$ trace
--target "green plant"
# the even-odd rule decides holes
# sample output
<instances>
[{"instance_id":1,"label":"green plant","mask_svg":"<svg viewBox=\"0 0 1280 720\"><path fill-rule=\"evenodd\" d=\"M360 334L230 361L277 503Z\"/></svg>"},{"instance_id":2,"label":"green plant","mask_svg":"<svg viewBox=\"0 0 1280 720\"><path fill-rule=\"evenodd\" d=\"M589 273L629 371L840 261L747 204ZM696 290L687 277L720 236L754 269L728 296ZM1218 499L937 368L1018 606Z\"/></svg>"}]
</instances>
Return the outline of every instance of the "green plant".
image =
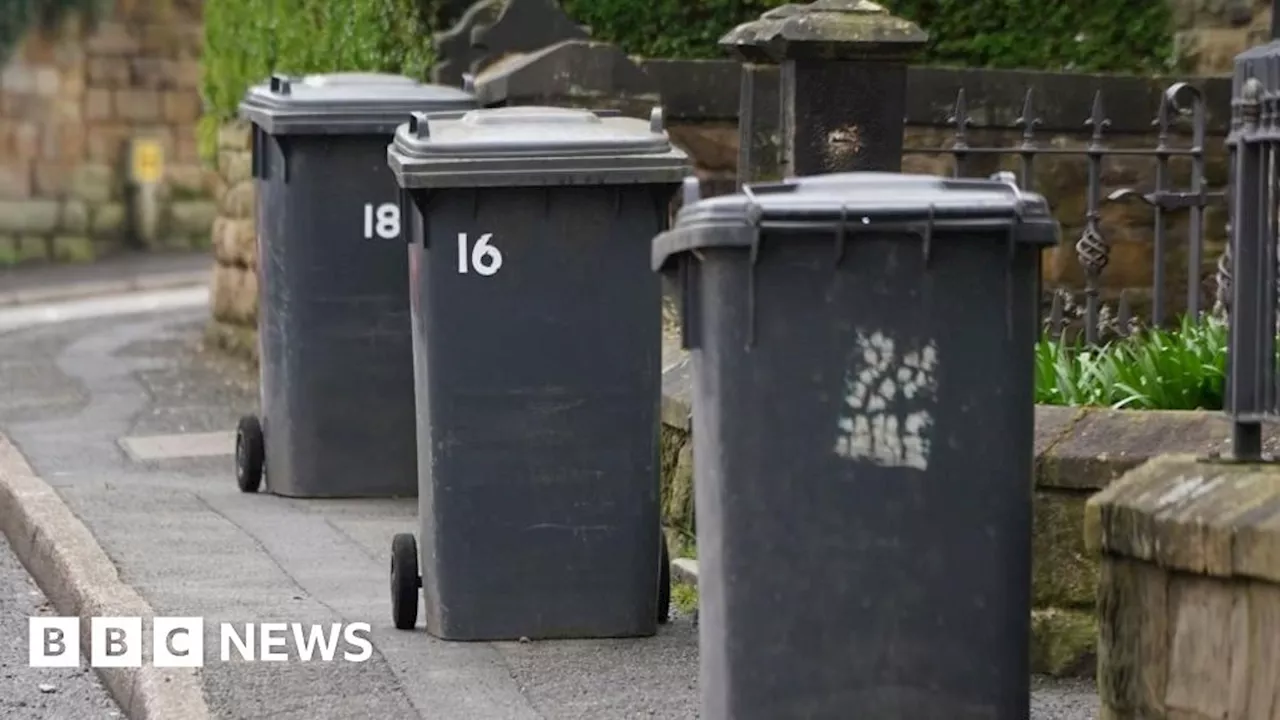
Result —
<instances>
[{"instance_id":1,"label":"green plant","mask_svg":"<svg viewBox=\"0 0 1280 720\"><path fill-rule=\"evenodd\" d=\"M246 89L275 72L301 74L343 71L392 72L424 79L432 63L431 30L422 4L417 0L205 0L205 48L203 62L202 93L213 116L222 119L233 117Z\"/></svg>"},{"instance_id":2,"label":"green plant","mask_svg":"<svg viewBox=\"0 0 1280 720\"><path fill-rule=\"evenodd\" d=\"M1036 401L1041 404L1080 406L1105 406L1121 409L1171 410L1222 409L1226 359L1227 326L1223 320L1208 315L1202 318L1184 318L1180 326L1172 329L1146 329L1099 346L1042 338L1035 349Z\"/></svg>"},{"instance_id":3,"label":"green plant","mask_svg":"<svg viewBox=\"0 0 1280 720\"><path fill-rule=\"evenodd\" d=\"M36 28L50 30L56 27L61 20L74 13L79 13L91 23L97 20L102 8L103 0L0 0L0 65L6 61L29 31Z\"/></svg>"},{"instance_id":4,"label":"green plant","mask_svg":"<svg viewBox=\"0 0 1280 720\"><path fill-rule=\"evenodd\" d=\"M1100 72L1159 72L1173 68L1173 18L1168 0L1042 0L880 0L887 9L918 24L931 34L922 61L930 64ZM766 10L785 3L780 0L562 0L564 9L579 22L590 26L597 38L617 43L630 54L654 57L718 58L726 55L717 46L718 39L735 25L755 19Z\"/></svg>"}]
</instances>

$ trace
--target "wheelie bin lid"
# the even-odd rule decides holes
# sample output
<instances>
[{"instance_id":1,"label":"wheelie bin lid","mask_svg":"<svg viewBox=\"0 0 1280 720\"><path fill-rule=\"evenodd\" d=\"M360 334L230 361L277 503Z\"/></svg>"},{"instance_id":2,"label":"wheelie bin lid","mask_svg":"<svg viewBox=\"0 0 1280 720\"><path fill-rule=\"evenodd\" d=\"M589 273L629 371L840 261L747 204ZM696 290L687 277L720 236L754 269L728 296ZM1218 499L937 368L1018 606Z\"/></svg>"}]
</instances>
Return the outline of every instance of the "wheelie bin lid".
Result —
<instances>
[{"instance_id":1,"label":"wheelie bin lid","mask_svg":"<svg viewBox=\"0 0 1280 720\"><path fill-rule=\"evenodd\" d=\"M458 88L421 83L405 76L375 73L346 72L300 76L277 74L248 90L239 107L240 115L271 135L303 134L312 135L389 135L414 111L455 111L476 107L474 94Z\"/></svg>"},{"instance_id":2,"label":"wheelie bin lid","mask_svg":"<svg viewBox=\"0 0 1280 720\"><path fill-rule=\"evenodd\" d=\"M621 116L616 113L556 107L520 106L476 109L465 113L414 113L408 122L398 127L388 151L388 163L403 189L499 187L534 187L564 185L625 184L678 184L693 172L687 154L671 143L663 125L661 108L655 108L649 120Z\"/></svg>"},{"instance_id":3,"label":"wheelie bin lid","mask_svg":"<svg viewBox=\"0 0 1280 720\"><path fill-rule=\"evenodd\" d=\"M705 248L753 248L761 230L788 230L806 234L828 230L853 240L860 232L928 234L979 234L989 237L993 232L1006 231L1014 242L1046 247L1057 243L1060 229L1043 196L1020 190L1009 176L989 179L953 179L934 176L878 172L852 172L789 179L779 182L747 184L740 193L701 200L680 209L671 228L655 237L652 248L652 269L661 270L677 255Z\"/></svg>"}]
</instances>

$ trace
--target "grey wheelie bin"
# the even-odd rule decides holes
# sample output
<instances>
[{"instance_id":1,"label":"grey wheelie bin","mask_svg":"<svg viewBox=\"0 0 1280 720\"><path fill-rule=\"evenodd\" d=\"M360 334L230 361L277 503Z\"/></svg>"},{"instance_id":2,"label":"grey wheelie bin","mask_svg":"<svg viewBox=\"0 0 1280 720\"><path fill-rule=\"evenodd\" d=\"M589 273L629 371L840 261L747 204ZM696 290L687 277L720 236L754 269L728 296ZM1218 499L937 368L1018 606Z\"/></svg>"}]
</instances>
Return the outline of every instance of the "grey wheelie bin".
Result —
<instances>
[{"instance_id":1,"label":"grey wheelie bin","mask_svg":"<svg viewBox=\"0 0 1280 720\"><path fill-rule=\"evenodd\" d=\"M1027 720L1029 709L1030 522L1033 443L1033 346L1038 333L1036 286L1039 251L1055 242L1059 230L1043 199L1006 182L855 172L751 185L736 195L703 200L681 210L672 229L653 240L653 267L680 280L683 333L693 361L693 422L699 574L702 719L706 720Z\"/></svg>"},{"instance_id":2,"label":"grey wheelie bin","mask_svg":"<svg viewBox=\"0 0 1280 720\"><path fill-rule=\"evenodd\" d=\"M428 633L447 640L550 639L652 636L667 613L668 592L659 507L659 424L661 332L660 280L648 267L650 240L669 223L668 207L691 170L686 154L670 144L657 109L650 121L548 106L481 109L452 117L418 115L399 129L387 154L411 221L415 368L418 408L420 554L413 534L395 536L391 572L393 617L398 628L414 628L422 593Z\"/></svg>"},{"instance_id":3,"label":"grey wheelie bin","mask_svg":"<svg viewBox=\"0 0 1280 720\"><path fill-rule=\"evenodd\" d=\"M253 124L253 171L257 194L261 416L242 416L236 432L236 475L241 491L257 492L266 470L266 487L275 494L298 497L415 496L416 458L407 254L400 226L398 190L384 158L393 131L412 111L467 109L476 105L472 95L460 89L422 84L402 76L355 73L301 77L275 76L248 91L239 112Z\"/></svg>"}]
</instances>

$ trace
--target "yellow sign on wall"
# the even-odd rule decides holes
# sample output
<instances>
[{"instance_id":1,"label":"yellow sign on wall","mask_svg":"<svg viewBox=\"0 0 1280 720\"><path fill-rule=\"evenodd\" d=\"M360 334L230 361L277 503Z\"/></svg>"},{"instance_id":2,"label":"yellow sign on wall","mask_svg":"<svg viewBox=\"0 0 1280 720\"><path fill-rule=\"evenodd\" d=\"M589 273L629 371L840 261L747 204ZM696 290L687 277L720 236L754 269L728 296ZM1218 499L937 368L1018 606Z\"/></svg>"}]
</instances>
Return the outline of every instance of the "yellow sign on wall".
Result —
<instances>
[{"instance_id":1,"label":"yellow sign on wall","mask_svg":"<svg viewBox=\"0 0 1280 720\"><path fill-rule=\"evenodd\" d=\"M164 149L158 140L140 138L134 140L132 144L132 179L139 184L156 184L162 180L164 172Z\"/></svg>"}]
</instances>

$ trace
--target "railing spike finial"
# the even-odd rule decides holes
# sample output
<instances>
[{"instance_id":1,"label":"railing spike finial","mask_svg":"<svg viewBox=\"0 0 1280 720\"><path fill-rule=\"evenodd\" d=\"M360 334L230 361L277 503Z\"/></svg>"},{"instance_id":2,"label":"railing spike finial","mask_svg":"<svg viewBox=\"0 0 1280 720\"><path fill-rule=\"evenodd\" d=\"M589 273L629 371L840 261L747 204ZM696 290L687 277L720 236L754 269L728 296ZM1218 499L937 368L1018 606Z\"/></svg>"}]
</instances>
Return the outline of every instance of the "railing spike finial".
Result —
<instances>
[{"instance_id":1,"label":"railing spike finial","mask_svg":"<svg viewBox=\"0 0 1280 720\"><path fill-rule=\"evenodd\" d=\"M1102 90L1095 91L1090 117L1084 123L1086 127L1092 128L1092 139L1096 141L1102 138L1103 131L1111 125L1111 121L1106 116L1103 101Z\"/></svg>"},{"instance_id":2,"label":"railing spike finial","mask_svg":"<svg viewBox=\"0 0 1280 720\"><path fill-rule=\"evenodd\" d=\"M948 118L948 123L955 126L957 137L963 137L967 128L970 124L970 119L967 106L967 99L965 91L962 87L957 93L952 113Z\"/></svg>"},{"instance_id":3,"label":"railing spike finial","mask_svg":"<svg viewBox=\"0 0 1280 720\"><path fill-rule=\"evenodd\" d=\"M1029 86L1024 95L1024 100L1021 114L1014 122L1015 127L1023 128L1023 139L1028 141L1033 140L1035 129L1042 125L1042 120L1035 114L1034 103L1034 88Z\"/></svg>"}]
</instances>

